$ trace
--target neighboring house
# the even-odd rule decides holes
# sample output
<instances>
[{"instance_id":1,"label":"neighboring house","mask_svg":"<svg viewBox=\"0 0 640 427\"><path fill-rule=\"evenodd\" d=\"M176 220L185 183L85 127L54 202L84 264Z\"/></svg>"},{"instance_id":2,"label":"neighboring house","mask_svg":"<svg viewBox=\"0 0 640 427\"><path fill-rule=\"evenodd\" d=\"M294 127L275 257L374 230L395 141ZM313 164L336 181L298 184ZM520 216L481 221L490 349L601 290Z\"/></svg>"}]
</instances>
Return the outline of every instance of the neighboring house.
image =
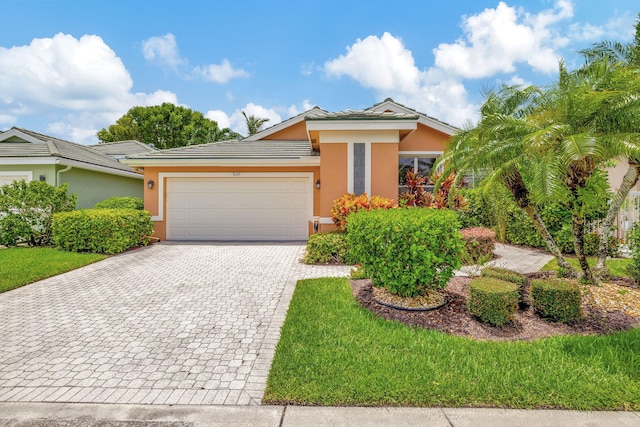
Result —
<instances>
[{"instance_id":1,"label":"neighboring house","mask_svg":"<svg viewBox=\"0 0 640 427\"><path fill-rule=\"evenodd\" d=\"M456 128L388 99L365 110L330 113L317 107L264 130L241 141L221 142L177 148L128 156L123 162L133 167L144 169L145 191L145 208L152 213L157 237L164 240L304 240L317 229L324 232L333 228L330 211L334 200L346 193L378 195L398 200L400 177L409 168L428 172L434 161L444 150L445 144Z\"/></svg>"},{"instance_id":2,"label":"neighboring house","mask_svg":"<svg viewBox=\"0 0 640 427\"><path fill-rule=\"evenodd\" d=\"M158 150L152 146L143 143L136 140L126 140L124 141L102 143L88 146L88 147L107 155L117 160L121 160L125 158L125 156L156 151Z\"/></svg>"},{"instance_id":3,"label":"neighboring house","mask_svg":"<svg viewBox=\"0 0 640 427\"><path fill-rule=\"evenodd\" d=\"M56 186L68 182L70 192L78 195L77 208L91 208L98 202L111 197L122 196L143 197L143 176L134 169L95 149L31 131L15 127L0 134L0 186L22 178L27 181L40 180Z\"/></svg>"}]
</instances>

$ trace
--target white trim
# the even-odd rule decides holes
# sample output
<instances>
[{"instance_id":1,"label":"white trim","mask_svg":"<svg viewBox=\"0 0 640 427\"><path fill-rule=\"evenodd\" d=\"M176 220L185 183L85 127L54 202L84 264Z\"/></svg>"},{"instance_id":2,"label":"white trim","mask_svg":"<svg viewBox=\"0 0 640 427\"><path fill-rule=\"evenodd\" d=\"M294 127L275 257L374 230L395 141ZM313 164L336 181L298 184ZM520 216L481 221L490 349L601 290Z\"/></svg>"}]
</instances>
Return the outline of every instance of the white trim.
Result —
<instances>
[{"instance_id":1,"label":"white trim","mask_svg":"<svg viewBox=\"0 0 640 427\"><path fill-rule=\"evenodd\" d=\"M334 224L334 223L331 217L320 217L319 222L321 224Z\"/></svg>"},{"instance_id":2,"label":"white trim","mask_svg":"<svg viewBox=\"0 0 640 427\"><path fill-rule=\"evenodd\" d=\"M45 144L45 142L37 138L30 135L24 133L16 129L11 129L5 132L0 133L0 142L6 141L8 139L12 137L17 137L26 141L30 143L39 144Z\"/></svg>"},{"instance_id":3,"label":"white trim","mask_svg":"<svg viewBox=\"0 0 640 427\"><path fill-rule=\"evenodd\" d=\"M320 156L303 156L295 159L209 159L205 158L197 159L152 159L128 158L120 161L122 163L134 167L157 166L233 166L237 167L250 166L320 166Z\"/></svg>"},{"instance_id":4,"label":"white trim","mask_svg":"<svg viewBox=\"0 0 640 427\"><path fill-rule=\"evenodd\" d=\"M79 161L56 157L26 157L22 158L17 157L13 158L4 158L1 160L3 165L57 165L72 166L75 168L101 172L130 178L143 179L142 175L133 171L129 172L104 166L94 165Z\"/></svg>"},{"instance_id":5,"label":"white trim","mask_svg":"<svg viewBox=\"0 0 640 427\"><path fill-rule=\"evenodd\" d=\"M33 171L0 171L0 177L4 176L21 175L26 175L27 177L26 182L29 182L33 180Z\"/></svg>"},{"instance_id":6,"label":"white trim","mask_svg":"<svg viewBox=\"0 0 640 427\"><path fill-rule=\"evenodd\" d=\"M309 203L309 220L313 221L313 192L315 188L315 184L313 178L313 172L159 172L156 194L158 198L158 214L151 217L151 221L164 221L165 184L165 178L214 178L218 177L233 178L267 178L271 177L276 178L299 177L304 177L308 178L310 189L307 195ZM166 223L165 225L165 233L166 231Z\"/></svg>"},{"instance_id":7,"label":"white trim","mask_svg":"<svg viewBox=\"0 0 640 427\"><path fill-rule=\"evenodd\" d=\"M439 156L443 155L444 151L398 151L399 157L428 157Z\"/></svg>"},{"instance_id":8,"label":"white trim","mask_svg":"<svg viewBox=\"0 0 640 427\"><path fill-rule=\"evenodd\" d=\"M362 130L358 131L344 131L329 130L320 132L319 137L319 143L343 143L347 142L370 143L391 143L398 144L400 141L399 131L386 129L381 131Z\"/></svg>"},{"instance_id":9,"label":"white trim","mask_svg":"<svg viewBox=\"0 0 640 427\"><path fill-rule=\"evenodd\" d=\"M333 120L321 120L317 121L311 120L306 121L307 131L360 131L383 130L413 130L417 129L417 123L416 119L388 120L360 120L337 119Z\"/></svg>"}]
</instances>

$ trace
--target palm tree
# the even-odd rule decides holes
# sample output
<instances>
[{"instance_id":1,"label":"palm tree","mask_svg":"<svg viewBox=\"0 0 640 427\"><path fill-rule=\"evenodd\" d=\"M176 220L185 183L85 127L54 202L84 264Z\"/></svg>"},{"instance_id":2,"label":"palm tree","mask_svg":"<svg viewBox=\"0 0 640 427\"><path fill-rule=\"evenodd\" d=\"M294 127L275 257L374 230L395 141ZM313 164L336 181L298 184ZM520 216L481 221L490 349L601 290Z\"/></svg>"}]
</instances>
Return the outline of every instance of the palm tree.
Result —
<instances>
[{"instance_id":1,"label":"palm tree","mask_svg":"<svg viewBox=\"0 0 640 427\"><path fill-rule=\"evenodd\" d=\"M265 118L260 118L253 115L248 115L242 110L242 115L244 116L249 136L253 135L259 132L264 124L271 119Z\"/></svg>"},{"instance_id":2,"label":"palm tree","mask_svg":"<svg viewBox=\"0 0 640 427\"><path fill-rule=\"evenodd\" d=\"M511 192L517 205L527 213L549 250L556 258L559 266L563 269L566 275L577 277L576 271L567 263L555 241L549 232L539 213L523 174L532 169L537 160L529 155L526 146L526 137L539 129L526 121L536 107L541 92L535 87L505 87L489 94L480 110L481 118L477 126L468 126L453 137L449 146L434 168L443 167L445 172L441 176L448 176L450 172L458 172L459 178L464 173L474 173L488 176L480 182L480 186L486 188L501 184Z\"/></svg>"},{"instance_id":3,"label":"palm tree","mask_svg":"<svg viewBox=\"0 0 640 427\"><path fill-rule=\"evenodd\" d=\"M640 64L640 13L635 26L635 37L633 42L625 44L613 41L604 41L594 44L591 48L581 51L587 66L599 62L605 62L618 71L618 78L613 80L612 90L618 90L620 95L615 102L611 102L609 107L602 115L601 125L609 132L618 133L627 133L629 148L626 157L629 166L619 188L612 199L601 230L598 258L595 270L596 274L601 277L609 277L609 271L605 264L607 253L608 240L616 217L629 192L637 183L640 177L640 154L638 150L638 130L640 126L638 122L639 112L637 87Z\"/></svg>"}]
</instances>

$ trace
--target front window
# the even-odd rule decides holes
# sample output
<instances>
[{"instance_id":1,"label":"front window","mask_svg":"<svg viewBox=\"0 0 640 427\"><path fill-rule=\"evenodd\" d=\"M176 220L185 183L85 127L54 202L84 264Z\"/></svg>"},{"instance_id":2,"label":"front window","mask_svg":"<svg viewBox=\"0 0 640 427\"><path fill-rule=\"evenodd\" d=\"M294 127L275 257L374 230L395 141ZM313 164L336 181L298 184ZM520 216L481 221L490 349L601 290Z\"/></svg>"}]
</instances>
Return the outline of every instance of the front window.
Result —
<instances>
[{"instance_id":1,"label":"front window","mask_svg":"<svg viewBox=\"0 0 640 427\"><path fill-rule=\"evenodd\" d=\"M398 176L399 174L399 194L407 191L406 180L406 172L411 171L420 173L421 176L425 177L429 176L436 159L435 157L399 157ZM429 191L433 188L431 185L427 185L425 190Z\"/></svg>"}]
</instances>

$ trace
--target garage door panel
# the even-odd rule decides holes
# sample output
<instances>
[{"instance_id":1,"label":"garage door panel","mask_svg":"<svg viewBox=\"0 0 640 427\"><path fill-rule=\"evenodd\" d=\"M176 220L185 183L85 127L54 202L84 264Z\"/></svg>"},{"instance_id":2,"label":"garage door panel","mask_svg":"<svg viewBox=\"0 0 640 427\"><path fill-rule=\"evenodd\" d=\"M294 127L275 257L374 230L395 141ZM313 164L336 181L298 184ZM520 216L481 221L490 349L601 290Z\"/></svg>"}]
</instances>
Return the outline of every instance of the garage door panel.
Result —
<instances>
[{"instance_id":1,"label":"garage door panel","mask_svg":"<svg viewBox=\"0 0 640 427\"><path fill-rule=\"evenodd\" d=\"M167 178L167 238L173 240L299 240L308 238L308 223L312 210L312 187L310 178L306 177L273 177L252 178L220 177Z\"/></svg>"}]
</instances>

